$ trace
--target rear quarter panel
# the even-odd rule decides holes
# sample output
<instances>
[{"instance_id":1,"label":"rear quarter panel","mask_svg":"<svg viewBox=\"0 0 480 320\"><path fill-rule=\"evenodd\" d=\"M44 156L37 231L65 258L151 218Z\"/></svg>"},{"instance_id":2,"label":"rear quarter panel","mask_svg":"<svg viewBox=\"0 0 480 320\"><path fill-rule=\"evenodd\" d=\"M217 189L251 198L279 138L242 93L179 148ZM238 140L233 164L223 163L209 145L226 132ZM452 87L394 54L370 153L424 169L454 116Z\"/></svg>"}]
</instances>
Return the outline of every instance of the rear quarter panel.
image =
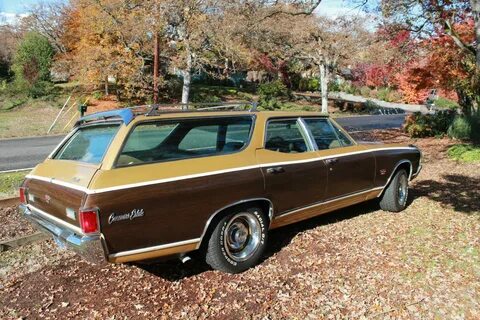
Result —
<instances>
[{"instance_id":1,"label":"rear quarter panel","mask_svg":"<svg viewBox=\"0 0 480 320\"><path fill-rule=\"evenodd\" d=\"M260 169L256 167L253 154L245 150L237 154L150 164L105 170L99 170L90 187L94 193L88 196L85 207L100 207L100 220L101 230L105 237L109 254L146 247L172 243L200 238L211 215L221 208L246 199L260 197L264 192L263 176ZM143 210L143 216L130 220L126 220L109 223L109 218L112 214L119 215L133 212L131 210Z\"/></svg>"},{"instance_id":2,"label":"rear quarter panel","mask_svg":"<svg viewBox=\"0 0 480 320\"><path fill-rule=\"evenodd\" d=\"M394 144L383 144L379 145L365 145L366 148L370 149L374 153L376 162L375 181L375 187L385 186L395 169L402 163L408 163L411 167L409 174L411 175L418 171L420 163L420 151L415 147L410 145Z\"/></svg>"}]
</instances>

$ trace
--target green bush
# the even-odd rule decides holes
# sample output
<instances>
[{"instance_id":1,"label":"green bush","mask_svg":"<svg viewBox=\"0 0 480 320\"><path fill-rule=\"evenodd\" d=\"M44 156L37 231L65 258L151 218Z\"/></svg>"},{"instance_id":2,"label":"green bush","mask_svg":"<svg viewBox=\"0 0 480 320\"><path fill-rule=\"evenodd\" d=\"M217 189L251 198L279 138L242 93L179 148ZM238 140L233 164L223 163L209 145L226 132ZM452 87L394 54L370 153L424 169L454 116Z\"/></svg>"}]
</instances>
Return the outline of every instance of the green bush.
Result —
<instances>
[{"instance_id":1,"label":"green bush","mask_svg":"<svg viewBox=\"0 0 480 320\"><path fill-rule=\"evenodd\" d=\"M455 109L459 108L459 107L458 103L452 100L446 99L448 98L439 97L438 98L434 103L437 108L444 109Z\"/></svg>"},{"instance_id":2,"label":"green bush","mask_svg":"<svg viewBox=\"0 0 480 320\"><path fill-rule=\"evenodd\" d=\"M289 96L289 92L286 86L279 80L277 80L269 83L261 84L258 89L259 99L259 106L267 110L272 110L281 108L281 104L278 98Z\"/></svg>"},{"instance_id":3,"label":"green bush","mask_svg":"<svg viewBox=\"0 0 480 320\"><path fill-rule=\"evenodd\" d=\"M345 82L339 85L339 91L344 92L348 94L352 94L356 95L360 94L360 90L349 82Z\"/></svg>"},{"instance_id":4,"label":"green bush","mask_svg":"<svg viewBox=\"0 0 480 320\"><path fill-rule=\"evenodd\" d=\"M370 97L371 91L372 91L369 87L365 86L362 86L360 89L360 95L367 98Z\"/></svg>"},{"instance_id":5,"label":"green bush","mask_svg":"<svg viewBox=\"0 0 480 320\"><path fill-rule=\"evenodd\" d=\"M385 87L377 90L377 99L388 102L397 102L402 100L402 96L399 92L387 87Z\"/></svg>"},{"instance_id":6,"label":"green bush","mask_svg":"<svg viewBox=\"0 0 480 320\"><path fill-rule=\"evenodd\" d=\"M318 78L304 78L300 79L298 87L299 91L318 91L320 90L319 85L320 87L320 83Z\"/></svg>"},{"instance_id":7,"label":"green bush","mask_svg":"<svg viewBox=\"0 0 480 320\"><path fill-rule=\"evenodd\" d=\"M18 46L13 59L12 71L14 71L15 83L17 87L21 90L27 91L30 96L35 97L48 93L49 85L46 83L50 81L50 68L52 64L54 52L53 48L47 38L36 32L31 31L26 34Z\"/></svg>"},{"instance_id":8,"label":"green bush","mask_svg":"<svg viewBox=\"0 0 480 320\"><path fill-rule=\"evenodd\" d=\"M329 81L328 87L328 91L331 92L340 92L341 90L340 84L336 81L331 81L330 83Z\"/></svg>"},{"instance_id":9,"label":"green bush","mask_svg":"<svg viewBox=\"0 0 480 320\"><path fill-rule=\"evenodd\" d=\"M471 116L456 116L454 120L451 124L448 129L448 133L449 137L461 140L470 140L474 142L480 142L480 115L475 115Z\"/></svg>"},{"instance_id":10,"label":"green bush","mask_svg":"<svg viewBox=\"0 0 480 320\"><path fill-rule=\"evenodd\" d=\"M438 112L434 114L422 114L418 112L407 116L404 126L405 131L412 137L423 137L442 136L446 134L455 117L455 112L450 110L444 110Z\"/></svg>"},{"instance_id":11,"label":"green bush","mask_svg":"<svg viewBox=\"0 0 480 320\"><path fill-rule=\"evenodd\" d=\"M458 144L460 145L455 145L449 148L447 152L449 157L455 160L465 162L476 162L480 161L480 147L476 146L469 145L463 144Z\"/></svg>"},{"instance_id":12,"label":"green bush","mask_svg":"<svg viewBox=\"0 0 480 320\"><path fill-rule=\"evenodd\" d=\"M47 81L38 81L34 83L33 83L28 90L28 95L33 98L37 98L45 96L50 94L54 91L54 87L52 82Z\"/></svg>"},{"instance_id":13,"label":"green bush","mask_svg":"<svg viewBox=\"0 0 480 320\"><path fill-rule=\"evenodd\" d=\"M465 117L461 116L457 116L452 123L448 129L448 133L449 137L461 140L467 140L470 138L472 129L471 126L470 121Z\"/></svg>"}]
</instances>

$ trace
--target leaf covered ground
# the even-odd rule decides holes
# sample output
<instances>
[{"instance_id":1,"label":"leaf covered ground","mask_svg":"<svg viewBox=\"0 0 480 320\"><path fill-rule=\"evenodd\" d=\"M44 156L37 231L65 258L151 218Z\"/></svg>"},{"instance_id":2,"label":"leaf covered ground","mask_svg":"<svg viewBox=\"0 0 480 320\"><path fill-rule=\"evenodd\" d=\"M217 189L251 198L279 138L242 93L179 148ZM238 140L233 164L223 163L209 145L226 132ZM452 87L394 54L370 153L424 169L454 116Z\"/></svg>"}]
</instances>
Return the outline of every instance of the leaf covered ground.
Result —
<instances>
[{"instance_id":1,"label":"leaf covered ground","mask_svg":"<svg viewBox=\"0 0 480 320\"><path fill-rule=\"evenodd\" d=\"M360 136L364 140L380 139L391 142L414 142L424 150L424 169L411 186L409 206L403 213L394 214L381 211L373 201L273 231L270 236L268 252L262 264L239 275L230 275L207 269L200 262L192 261L185 264L175 261L146 266L132 265L90 265L68 252L57 252L50 241L37 243L1 254L0 318L37 317L56 319L71 317L106 319L142 318L227 319L249 318L266 319L363 319L480 319L480 164L465 164L448 159L446 151L454 142L446 139L424 139L412 141L397 131L378 131Z\"/></svg>"}]
</instances>

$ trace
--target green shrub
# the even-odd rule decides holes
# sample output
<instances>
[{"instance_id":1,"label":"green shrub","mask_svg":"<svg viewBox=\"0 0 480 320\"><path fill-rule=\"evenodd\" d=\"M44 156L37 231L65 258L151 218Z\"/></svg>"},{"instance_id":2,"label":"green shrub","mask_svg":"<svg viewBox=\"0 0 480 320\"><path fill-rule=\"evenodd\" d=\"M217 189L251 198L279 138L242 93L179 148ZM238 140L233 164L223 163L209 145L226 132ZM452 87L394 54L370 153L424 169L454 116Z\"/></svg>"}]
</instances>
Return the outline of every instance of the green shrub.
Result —
<instances>
[{"instance_id":1,"label":"green shrub","mask_svg":"<svg viewBox=\"0 0 480 320\"><path fill-rule=\"evenodd\" d=\"M449 137L461 140L470 140L474 142L480 142L480 115L466 116L460 115L455 117L454 121L451 124L448 129L448 133Z\"/></svg>"},{"instance_id":2,"label":"green shrub","mask_svg":"<svg viewBox=\"0 0 480 320\"><path fill-rule=\"evenodd\" d=\"M402 100L402 94L390 88L386 87L377 90L377 99L388 102L397 102Z\"/></svg>"},{"instance_id":3,"label":"green shrub","mask_svg":"<svg viewBox=\"0 0 480 320\"><path fill-rule=\"evenodd\" d=\"M465 162L476 162L480 161L480 147L464 144L458 144L460 145L455 145L449 148L447 152L449 157L455 160Z\"/></svg>"},{"instance_id":4,"label":"green shrub","mask_svg":"<svg viewBox=\"0 0 480 320\"><path fill-rule=\"evenodd\" d=\"M362 86L360 89L360 95L367 98L370 97L371 91L372 91L369 87L365 86Z\"/></svg>"},{"instance_id":5,"label":"green shrub","mask_svg":"<svg viewBox=\"0 0 480 320\"><path fill-rule=\"evenodd\" d=\"M94 93L93 91L92 97L97 100L101 99L103 96L103 92L101 91L95 91Z\"/></svg>"},{"instance_id":6,"label":"green shrub","mask_svg":"<svg viewBox=\"0 0 480 320\"><path fill-rule=\"evenodd\" d=\"M459 107L458 103L452 100L446 99L448 98L438 97L438 99L434 101L435 106L441 109L455 109L459 108Z\"/></svg>"},{"instance_id":7,"label":"green shrub","mask_svg":"<svg viewBox=\"0 0 480 320\"><path fill-rule=\"evenodd\" d=\"M422 114L418 112L407 116L405 121L404 128L407 133L412 137L423 137L442 136L446 134L455 117L455 112L450 110L443 110L445 111L440 111L434 114Z\"/></svg>"},{"instance_id":8,"label":"green shrub","mask_svg":"<svg viewBox=\"0 0 480 320\"><path fill-rule=\"evenodd\" d=\"M319 79L317 78L304 78L300 79L298 87L299 91L318 91L320 90L319 85L320 87Z\"/></svg>"},{"instance_id":9,"label":"green shrub","mask_svg":"<svg viewBox=\"0 0 480 320\"><path fill-rule=\"evenodd\" d=\"M328 85L328 91L331 92L340 92L341 90L340 84L336 81L331 81Z\"/></svg>"},{"instance_id":10,"label":"green shrub","mask_svg":"<svg viewBox=\"0 0 480 320\"><path fill-rule=\"evenodd\" d=\"M52 83L48 81L38 81L34 83L28 89L28 95L33 98L37 98L42 97L48 95L52 93L54 89L53 83Z\"/></svg>"},{"instance_id":11,"label":"green shrub","mask_svg":"<svg viewBox=\"0 0 480 320\"><path fill-rule=\"evenodd\" d=\"M339 85L340 92L346 92L344 93L358 95L360 92L360 90L349 82L345 82Z\"/></svg>"},{"instance_id":12,"label":"green shrub","mask_svg":"<svg viewBox=\"0 0 480 320\"><path fill-rule=\"evenodd\" d=\"M277 80L272 82L261 84L258 89L258 93L260 97L260 98L269 99L275 97L284 97L288 95L288 90L284 83L283 82L279 80Z\"/></svg>"},{"instance_id":13,"label":"green shrub","mask_svg":"<svg viewBox=\"0 0 480 320\"><path fill-rule=\"evenodd\" d=\"M12 68L14 72L16 86L21 90L27 91L30 96L37 97L48 93L49 89L49 85L46 83L50 81L50 68L52 64L54 52L53 48L47 38L36 32L31 31L26 34L18 46L14 56Z\"/></svg>"},{"instance_id":14,"label":"green shrub","mask_svg":"<svg viewBox=\"0 0 480 320\"><path fill-rule=\"evenodd\" d=\"M284 97L288 96L289 92L286 86L279 80L277 80L269 83L261 84L258 89L259 99L259 106L267 110L273 110L278 109L282 106L278 98Z\"/></svg>"},{"instance_id":15,"label":"green shrub","mask_svg":"<svg viewBox=\"0 0 480 320\"><path fill-rule=\"evenodd\" d=\"M461 116L457 116L452 123L448 129L448 133L449 137L461 140L467 140L470 138L472 129L471 126L470 121L465 117Z\"/></svg>"}]
</instances>

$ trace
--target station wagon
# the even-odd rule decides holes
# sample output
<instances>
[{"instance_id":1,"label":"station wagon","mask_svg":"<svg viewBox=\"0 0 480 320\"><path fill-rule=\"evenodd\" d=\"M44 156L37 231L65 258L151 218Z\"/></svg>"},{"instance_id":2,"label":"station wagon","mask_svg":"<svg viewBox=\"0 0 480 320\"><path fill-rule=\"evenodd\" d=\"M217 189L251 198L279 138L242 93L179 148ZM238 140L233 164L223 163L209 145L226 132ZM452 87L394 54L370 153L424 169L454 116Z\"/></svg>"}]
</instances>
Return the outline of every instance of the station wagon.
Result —
<instances>
[{"instance_id":1,"label":"station wagon","mask_svg":"<svg viewBox=\"0 0 480 320\"><path fill-rule=\"evenodd\" d=\"M123 109L91 114L80 119L73 130L48 157L27 176L20 190L21 212L33 224L54 237L58 244L72 249L90 261L120 263L162 258L187 257L193 252L199 253L212 268L231 273L238 273L258 264L267 245L270 230L372 199L378 199L381 209L394 212L402 211L407 206L408 184L421 171L421 151L413 145L387 144L359 144L329 116L313 112L275 112L248 110L161 111L157 107L147 112L140 109Z\"/></svg>"}]
</instances>

